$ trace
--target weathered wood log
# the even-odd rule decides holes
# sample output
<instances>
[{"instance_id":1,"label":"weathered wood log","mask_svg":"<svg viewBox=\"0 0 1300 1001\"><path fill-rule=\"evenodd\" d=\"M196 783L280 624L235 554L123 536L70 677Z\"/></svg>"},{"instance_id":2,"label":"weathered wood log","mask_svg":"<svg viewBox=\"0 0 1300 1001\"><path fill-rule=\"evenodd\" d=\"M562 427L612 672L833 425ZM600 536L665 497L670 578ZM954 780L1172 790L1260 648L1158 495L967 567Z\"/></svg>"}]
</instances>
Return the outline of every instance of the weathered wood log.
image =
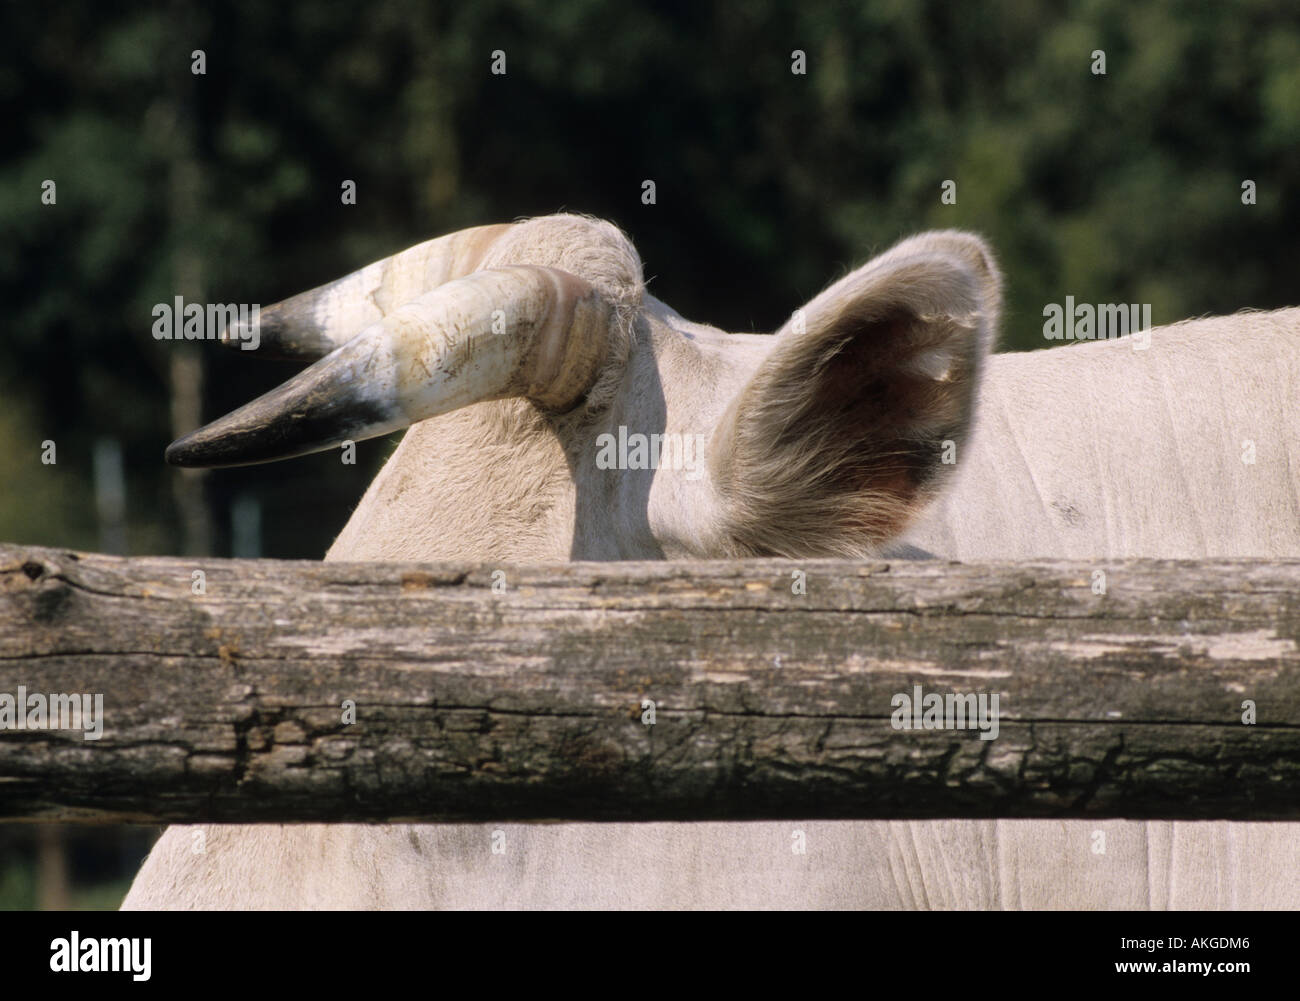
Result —
<instances>
[{"instance_id":1,"label":"weathered wood log","mask_svg":"<svg viewBox=\"0 0 1300 1001\"><path fill-rule=\"evenodd\" d=\"M0 729L0 817L94 821L590 820L1075 817L1300 819L1300 562L1246 561L989 564L806 561L572 564L535 568L115 557L0 545L0 693L100 693L104 699L103 734L97 741L71 730ZM997 739L973 729L896 729L896 699L921 692L998 695ZM355 702L355 723L344 722L345 699Z\"/></svg>"}]
</instances>

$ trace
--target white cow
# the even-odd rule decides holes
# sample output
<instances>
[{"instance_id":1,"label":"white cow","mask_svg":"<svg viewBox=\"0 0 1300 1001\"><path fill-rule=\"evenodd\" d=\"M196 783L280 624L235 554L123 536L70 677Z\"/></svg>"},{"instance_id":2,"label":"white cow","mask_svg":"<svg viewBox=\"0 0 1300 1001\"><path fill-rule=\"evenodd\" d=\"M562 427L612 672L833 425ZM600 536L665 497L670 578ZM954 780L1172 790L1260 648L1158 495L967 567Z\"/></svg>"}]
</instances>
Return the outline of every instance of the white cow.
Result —
<instances>
[{"instance_id":1,"label":"white cow","mask_svg":"<svg viewBox=\"0 0 1300 1001\"><path fill-rule=\"evenodd\" d=\"M782 555L863 557L897 550L956 558L1299 555L1300 310L1248 314L1157 329L1144 352L1127 339L1022 355L990 356L1001 302L999 270L978 238L952 230L913 237L827 288L774 336L734 335L687 321L643 291L640 258L614 226L578 217L560 216L467 231L427 243L266 311L260 333L267 350L320 361L277 390L171 446L171 462L212 466L282 458L413 425L328 553L327 560L473 560L515 562ZM193 854L190 828L170 827L151 853L124 904L127 908L472 907L1286 907L1300 905L1300 826L1275 824L995 821L505 825L507 851L492 853L491 825L256 825L207 828L207 854ZM648 470L600 468L598 435L626 433L704 435L704 459ZM795 826L806 833L806 854L790 851ZM1105 855L1093 854L1093 830L1107 831ZM956 443L956 465L941 462L945 442ZM1254 442L1255 464L1241 461L1245 440Z\"/></svg>"}]
</instances>

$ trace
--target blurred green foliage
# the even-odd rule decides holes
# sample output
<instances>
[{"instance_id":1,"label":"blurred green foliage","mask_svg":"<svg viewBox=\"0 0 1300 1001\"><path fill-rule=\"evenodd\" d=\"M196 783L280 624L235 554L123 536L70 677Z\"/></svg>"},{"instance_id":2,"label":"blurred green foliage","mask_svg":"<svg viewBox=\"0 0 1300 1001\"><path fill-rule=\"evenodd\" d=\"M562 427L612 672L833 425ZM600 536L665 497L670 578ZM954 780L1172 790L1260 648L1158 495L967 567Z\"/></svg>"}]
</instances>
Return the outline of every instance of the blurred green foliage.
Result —
<instances>
[{"instance_id":1,"label":"blurred green foliage","mask_svg":"<svg viewBox=\"0 0 1300 1001\"><path fill-rule=\"evenodd\" d=\"M98 436L119 438L126 457L130 551L176 552L177 514L161 452L169 439L169 350L151 337L151 307L179 294L183 258L199 262L207 301L271 303L431 236L467 226L568 209L612 219L641 250L653 292L688 317L737 331L770 330L827 283L899 238L929 227L968 227L993 241L1008 279L1004 348L1040 348L1043 305L1050 302L1151 302L1156 324L1208 313L1294 304L1300 208L1300 11L1292 0L1073 0L807 2L803 0L671 0L648 7L583 0L372 0L366 4L61 0L58 4L6 4L0 12L0 111L7 126L0 161L0 288L8 313L0 335L0 540L96 548L89 454ZM229 551L228 506L244 491L262 500L265 555L320 557L392 442L364 445L357 468L320 456L253 470L216 471L206 480L221 554ZM209 420L269 388L293 370L204 344ZM40 463L41 441L58 442L58 466ZM1242 180L1257 183L1257 205L1242 205ZM357 205L340 202L344 179L357 182ZM43 180L57 182L57 204L41 204ZM641 204L643 180L656 181L657 204ZM941 184L956 181L956 205L940 203ZM806 75L791 73L793 50L806 53ZM494 50L505 52L507 73L490 73ZM1094 49L1105 51L1106 75L1092 73ZM190 72L195 49L204 50L206 74Z\"/></svg>"}]
</instances>

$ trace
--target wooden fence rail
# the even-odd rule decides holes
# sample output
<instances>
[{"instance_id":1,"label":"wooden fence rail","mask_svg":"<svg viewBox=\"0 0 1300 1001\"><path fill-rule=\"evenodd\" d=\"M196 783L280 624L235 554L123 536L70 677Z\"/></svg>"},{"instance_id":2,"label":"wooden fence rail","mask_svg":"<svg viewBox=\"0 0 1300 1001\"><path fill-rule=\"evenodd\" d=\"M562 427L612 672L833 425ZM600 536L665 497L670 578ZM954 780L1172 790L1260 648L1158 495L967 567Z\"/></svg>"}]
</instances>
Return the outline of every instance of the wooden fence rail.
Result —
<instances>
[{"instance_id":1,"label":"wooden fence rail","mask_svg":"<svg viewBox=\"0 0 1300 1001\"><path fill-rule=\"evenodd\" d=\"M534 567L118 557L0 544L0 818L73 821L188 822L1066 817L1300 819L1300 561L953 563L803 561L592 563ZM997 728L925 728L926 695L957 695L943 709L997 707ZM102 696L102 719L82 718L79 729L41 729L40 702L69 709L62 695ZM922 707L904 712L901 695Z\"/></svg>"}]
</instances>

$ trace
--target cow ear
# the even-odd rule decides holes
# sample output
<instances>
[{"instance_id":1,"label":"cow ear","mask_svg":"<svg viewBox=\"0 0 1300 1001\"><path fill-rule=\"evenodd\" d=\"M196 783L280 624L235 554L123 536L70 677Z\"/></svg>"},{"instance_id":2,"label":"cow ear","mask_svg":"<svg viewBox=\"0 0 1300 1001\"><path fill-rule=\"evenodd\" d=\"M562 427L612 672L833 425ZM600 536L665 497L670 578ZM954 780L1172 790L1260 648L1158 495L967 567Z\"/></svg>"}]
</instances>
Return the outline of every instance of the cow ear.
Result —
<instances>
[{"instance_id":1,"label":"cow ear","mask_svg":"<svg viewBox=\"0 0 1300 1001\"><path fill-rule=\"evenodd\" d=\"M730 405L713 436L709 456L711 478L718 495L723 549L737 556L867 556L896 537L939 491L955 467L970 429L981 369L993 342L1000 309L1000 277L991 253L979 238L954 230L910 238L835 284L793 314L760 367Z\"/></svg>"}]
</instances>

